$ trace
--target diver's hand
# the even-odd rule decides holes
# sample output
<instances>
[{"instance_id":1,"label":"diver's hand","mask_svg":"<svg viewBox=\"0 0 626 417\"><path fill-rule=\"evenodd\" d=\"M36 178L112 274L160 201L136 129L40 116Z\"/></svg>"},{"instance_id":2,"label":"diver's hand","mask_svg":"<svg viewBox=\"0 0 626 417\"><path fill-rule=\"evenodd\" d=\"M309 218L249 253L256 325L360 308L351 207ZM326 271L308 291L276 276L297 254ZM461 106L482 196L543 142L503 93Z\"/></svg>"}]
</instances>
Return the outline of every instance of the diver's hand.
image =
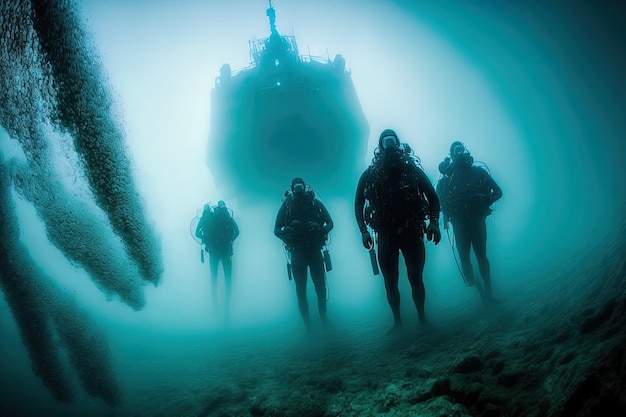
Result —
<instances>
[{"instance_id":1,"label":"diver's hand","mask_svg":"<svg viewBox=\"0 0 626 417\"><path fill-rule=\"evenodd\" d=\"M437 223L432 221L431 221L428 226L426 232L427 238L429 241L433 241L434 244L437 245L441 239L441 233Z\"/></svg>"},{"instance_id":2,"label":"diver's hand","mask_svg":"<svg viewBox=\"0 0 626 417\"><path fill-rule=\"evenodd\" d=\"M362 242L364 247L369 250L370 249L374 246L373 240L369 232L367 231L366 231L362 233Z\"/></svg>"},{"instance_id":3,"label":"diver's hand","mask_svg":"<svg viewBox=\"0 0 626 417\"><path fill-rule=\"evenodd\" d=\"M471 200L480 202L482 204L486 205L490 205L491 203L491 199L486 195L482 193L475 193L470 195L468 199Z\"/></svg>"},{"instance_id":4,"label":"diver's hand","mask_svg":"<svg viewBox=\"0 0 626 417\"><path fill-rule=\"evenodd\" d=\"M312 232L316 232L321 230L321 226L317 223L312 221L308 221L310 222L307 222L307 229Z\"/></svg>"},{"instance_id":5,"label":"diver's hand","mask_svg":"<svg viewBox=\"0 0 626 417\"><path fill-rule=\"evenodd\" d=\"M289 226L283 226L279 234L279 237L284 241L291 238L290 237L294 235L295 230L293 227Z\"/></svg>"},{"instance_id":6,"label":"diver's hand","mask_svg":"<svg viewBox=\"0 0 626 417\"><path fill-rule=\"evenodd\" d=\"M288 228L289 226L292 230L295 228L297 228L302 227L303 223L299 220L294 220L290 222Z\"/></svg>"}]
</instances>

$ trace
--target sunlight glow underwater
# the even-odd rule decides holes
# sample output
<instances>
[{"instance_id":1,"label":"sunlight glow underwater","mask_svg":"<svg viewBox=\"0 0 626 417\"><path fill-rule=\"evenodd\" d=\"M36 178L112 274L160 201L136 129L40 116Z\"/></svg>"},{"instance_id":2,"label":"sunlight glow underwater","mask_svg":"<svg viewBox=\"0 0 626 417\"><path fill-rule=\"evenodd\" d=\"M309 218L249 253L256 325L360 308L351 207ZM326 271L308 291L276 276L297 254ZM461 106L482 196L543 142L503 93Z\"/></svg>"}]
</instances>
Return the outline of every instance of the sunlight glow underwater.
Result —
<instances>
[{"instance_id":1,"label":"sunlight glow underwater","mask_svg":"<svg viewBox=\"0 0 626 417\"><path fill-rule=\"evenodd\" d=\"M80 37L69 39L69 44L89 51L84 73L71 73L58 64L50 70L64 87L82 80L72 92L47 98L42 56L24 53L19 67L9 66L5 48L0 59L3 79L16 81L2 86L2 236L6 247L2 261L3 294L2 337L7 355L2 380L2 404L79 416L87 409L104 416L100 403L71 388L78 383L66 369L68 360L77 371L87 393L114 405L155 373L184 369L188 366L178 353L198 333L210 340L232 338L234 346L217 343L210 354L220 356L220 349L245 351L252 336L278 333L287 343L302 334L293 291L286 278L280 246L270 232L278 205L252 209L232 203L243 235L235 248L235 294L230 334L209 305L208 270L198 261L197 248L187 232L190 219L206 200L220 200L219 191L212 186L202 157L207 135L206 121L192 117L207 109L208 88L223 59L205 60L199 78L180 76L176 83L192 96L176 96L167 86L171 74L160 73L164 93L180 111L156 124L153 116L170 109L144 103L154 80L131 79L147 67L130 68L116 56L117 39L96 30L105 73L110 71L113 90L122 85L122 103L135 111L123 114L127 125L120 125L104 90L96 58ZM437 166L453 140L462 139L477 158L486 162L505 193L495 212L497 220L489 223L489 254L495 271L496 291L510 297L530 284L541 287L546 270L557 269L579 250L588 248L591 255L612 232L613 218L624 213L626 169L623 162L625 123L620 114L626 93L620 74L625 59L610 31L582 30L583 21L594 29L612 22L609 8L598 10L581 5L568 8L512 5L496 7L462 4L444 6L374 3L375 12L355 11L351 2L334 7L337 17L349 10L370 23L385 15L395 23L396 37L366 37L381 30L372 24L353 28L357 42L349 43L336 34L319 32L319 22L311 23L319 38L345 55L353 71L354 84L371 127L370 148L381 129L392 126L414 147L432 181L436 180ZM331 249L336 269L329 278L331 292L330 311L348 326L384 327L390 319L381 282L373 279L350 213L353 190L346 190L346 200L325 201L336 223ZM427 305L432 317L463 314L463 309L476 303L476 295L462 286L449 248L427 246ZM280 5L278 22L290 22L306 38L315 39L315 31L307 32L315 6ZM124 9L85 1L87 7L110 9L108 20L120 12L136 24L137 35L143 28L139 17L150 6L163 13L165 4ZM48 112L54 102L66 122L77 116L87 118L61 134ZM2 2L3 26L31 6L21 1L17 10ZM43 83L26 86L33 97L25 96L14 74L20 72ZM110 139L72 148L70 137L88 138L99 133ZM94 189L113 185L113 192L129 193L128 199L99 197ZM56 404L30 370L30 366L59 401L77 399L73 407ZM404 315L413 314L406 282L401 284ZM411 40L429 52L442 48L426 66L424 52L411 50ZM163 52L157 47L144 51L151 66ZM245 55L245 43L232 44L230 55ZM360 55L364 38L376 53ZM164 273L159 288L142 285L142 280L158 283L161 269ZM90 19L96 28L111 22L94 16ZM54 53L57 32L50 31L49 47ZM24 116L21 132L9 119ZM96 132L80 132L97 119ZM28 395L39 399L40 408L25 401ZM59 103L85 96L87 103ZM137 225L114 224L135 217ZM18 278L24 272L38 279L32 281ZM204 104L191 111L187 101ZM80 63L71 63L68 70L81 70ZM64 9L52 21L64 21ZM103 158L101 145L112 145ZM19 138L21 151L9 142ZM431 38L415 38L426 33L437 33ZM118 296L103 299L100 291ZM163 46L176 42L162 37Z\"/></svg>"}]
</instances>

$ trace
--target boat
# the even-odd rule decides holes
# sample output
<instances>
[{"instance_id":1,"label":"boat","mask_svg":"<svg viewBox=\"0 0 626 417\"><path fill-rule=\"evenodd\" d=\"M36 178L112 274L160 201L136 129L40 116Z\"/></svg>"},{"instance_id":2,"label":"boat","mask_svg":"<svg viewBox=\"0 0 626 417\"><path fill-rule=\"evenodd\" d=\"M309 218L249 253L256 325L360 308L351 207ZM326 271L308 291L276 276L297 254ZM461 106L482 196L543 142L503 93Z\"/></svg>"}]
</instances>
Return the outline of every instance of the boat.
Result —
<instances>
[{"instance_id":1,"label":"boat","mask_svg":"<svg viewBox=\"0 0 626 417\"><path fill-rule=\"evenodd\" d=\"M249 41L250 65L234 72L226 62L220 69L211 93L210 127L206 161L216 186L224 196L242 201L254 201L275 200L284 193L293 177L301 177L321 195L332 197L346 195L346 191L354 188L367 151L369 126L361 107L351 76L342 54L337 54L333 59L300 54L294 35L280 35L276 27L276 13L270 0L266 13L270 24L269 37Z\"/></svg>"}]
</instances>

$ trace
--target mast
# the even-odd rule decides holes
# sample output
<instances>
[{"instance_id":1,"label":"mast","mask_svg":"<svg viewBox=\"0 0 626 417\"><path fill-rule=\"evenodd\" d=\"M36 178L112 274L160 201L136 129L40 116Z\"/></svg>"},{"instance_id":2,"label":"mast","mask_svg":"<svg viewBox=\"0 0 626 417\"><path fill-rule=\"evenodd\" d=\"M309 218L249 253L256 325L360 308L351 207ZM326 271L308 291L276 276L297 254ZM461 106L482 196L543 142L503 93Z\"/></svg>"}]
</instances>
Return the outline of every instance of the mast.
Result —
<instances>
[{"instance_id":1,"label":"mast","mask_svg":"<svg viewBox=\"0 0 626 417\"><path fill-rule=\"evenodd\" d=\"M272 35L279 35L276 29L275 23L276 17L275 10L272 5L272 0L269 0L269 7L266 11L266 15L268 16L270 24L270 30Z\"/></svg>"}]
</instances>

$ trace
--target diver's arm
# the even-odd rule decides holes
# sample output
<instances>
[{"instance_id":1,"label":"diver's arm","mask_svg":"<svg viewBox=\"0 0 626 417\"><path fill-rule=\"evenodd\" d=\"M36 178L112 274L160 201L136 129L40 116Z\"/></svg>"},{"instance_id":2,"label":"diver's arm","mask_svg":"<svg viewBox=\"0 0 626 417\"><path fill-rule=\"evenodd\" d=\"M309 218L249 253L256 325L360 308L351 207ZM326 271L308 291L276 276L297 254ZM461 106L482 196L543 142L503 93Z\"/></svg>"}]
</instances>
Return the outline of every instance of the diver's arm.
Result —
<instances>
[{"instance_id":1,"label":"diver's arm","mask_svg":"<svg viewBox=\"0 0 626 417\"><path fill-rule=\"evenodd\" d=\"M426 174L423 170L418 168L417 170L418 174L418 181L420 190L424 193L429 203L429 219L438 223L439 219L440 209L440 202L436 192L433 186L428 178Z\"/></svg>"},{"instance_id":2,"label":"diver's arm","mask_svg":"<svg viewBox=\"0 0 626 417\"><path fill-rule=\"evenodd\" d=\"M240 233L240 231L237 224L235 220L231 217L231 219L233 230L232 241L235 241L239 235Z\"/></svg>"},{"instance_id":3,"label":"diver's arm","mask_svg":"<svg viewBox=\"0 0 626 417\"><path fill-rule=\"evenodd\" d=\"M200 219L197 225L195 233L195 236L200 239L203 239L205 226L206 224L206 217L203 215Z\"/></svg>"},{"instance_id":4,"label":"diver's arm","mask_svg":"<svg viewBox=\"0 0 626 417\"><path fill-rule=\"evenodd\" d=\"M324 204L320 201L316 202L319 204L321 212L323 222L322 229L325 235L326 234L327 234L333 229L334 225L333 221L329 213Z\"/></svg>"},{"instance_id":5,"label":"diver's arm","mask_svg":"<svg viewBox=\"0 0 626 417\"><path fill-rule=\"evenodd\" d=\"M441 213L443 217L444 228L447 229L449 221L448 208L446 202L446 195L447 189L446 185L447 185L445 181L448 181L449 178L446 175L439 180L437 184L436 191L440 204Z\"/></svg>"},{"instance_id":6,"label":"diver's arm","mask_svg":"<svg viewBox=\"0 0 626 417\"><path fill-rule=\"evenodd\" d=\"M286 204L283 202L278 212L275 223L274 233L277 237L282 239L284 236L284 232L283 228L285 225L286 212L287 208L286 209Z\"/></svg>"},{"instance_id":7,"label":"diver's arm","mask_svg":"<svg viewBox=\"0 0 626 417\"><path fill-rule=\"evenodd\" d=\"M491 195L490 196L490 204L494 203L502 197L502 191L495 181L489 174L485 172L485 181L492 191Z\"/></svg>"},{"instance_id":8,"label":"diver's arm","mask_svg":"<svg viewBox=\"0 0 626 417\"><path fill-rule=\"evenodd\" d=\"M356 221L360 231L362 234L368 231L365 223L363 211L365 203L365 195L364 195L366 183L369 175L369 168L362 173L357 186L355 196L354 204Z\"/></svg>"}]
</instances>

